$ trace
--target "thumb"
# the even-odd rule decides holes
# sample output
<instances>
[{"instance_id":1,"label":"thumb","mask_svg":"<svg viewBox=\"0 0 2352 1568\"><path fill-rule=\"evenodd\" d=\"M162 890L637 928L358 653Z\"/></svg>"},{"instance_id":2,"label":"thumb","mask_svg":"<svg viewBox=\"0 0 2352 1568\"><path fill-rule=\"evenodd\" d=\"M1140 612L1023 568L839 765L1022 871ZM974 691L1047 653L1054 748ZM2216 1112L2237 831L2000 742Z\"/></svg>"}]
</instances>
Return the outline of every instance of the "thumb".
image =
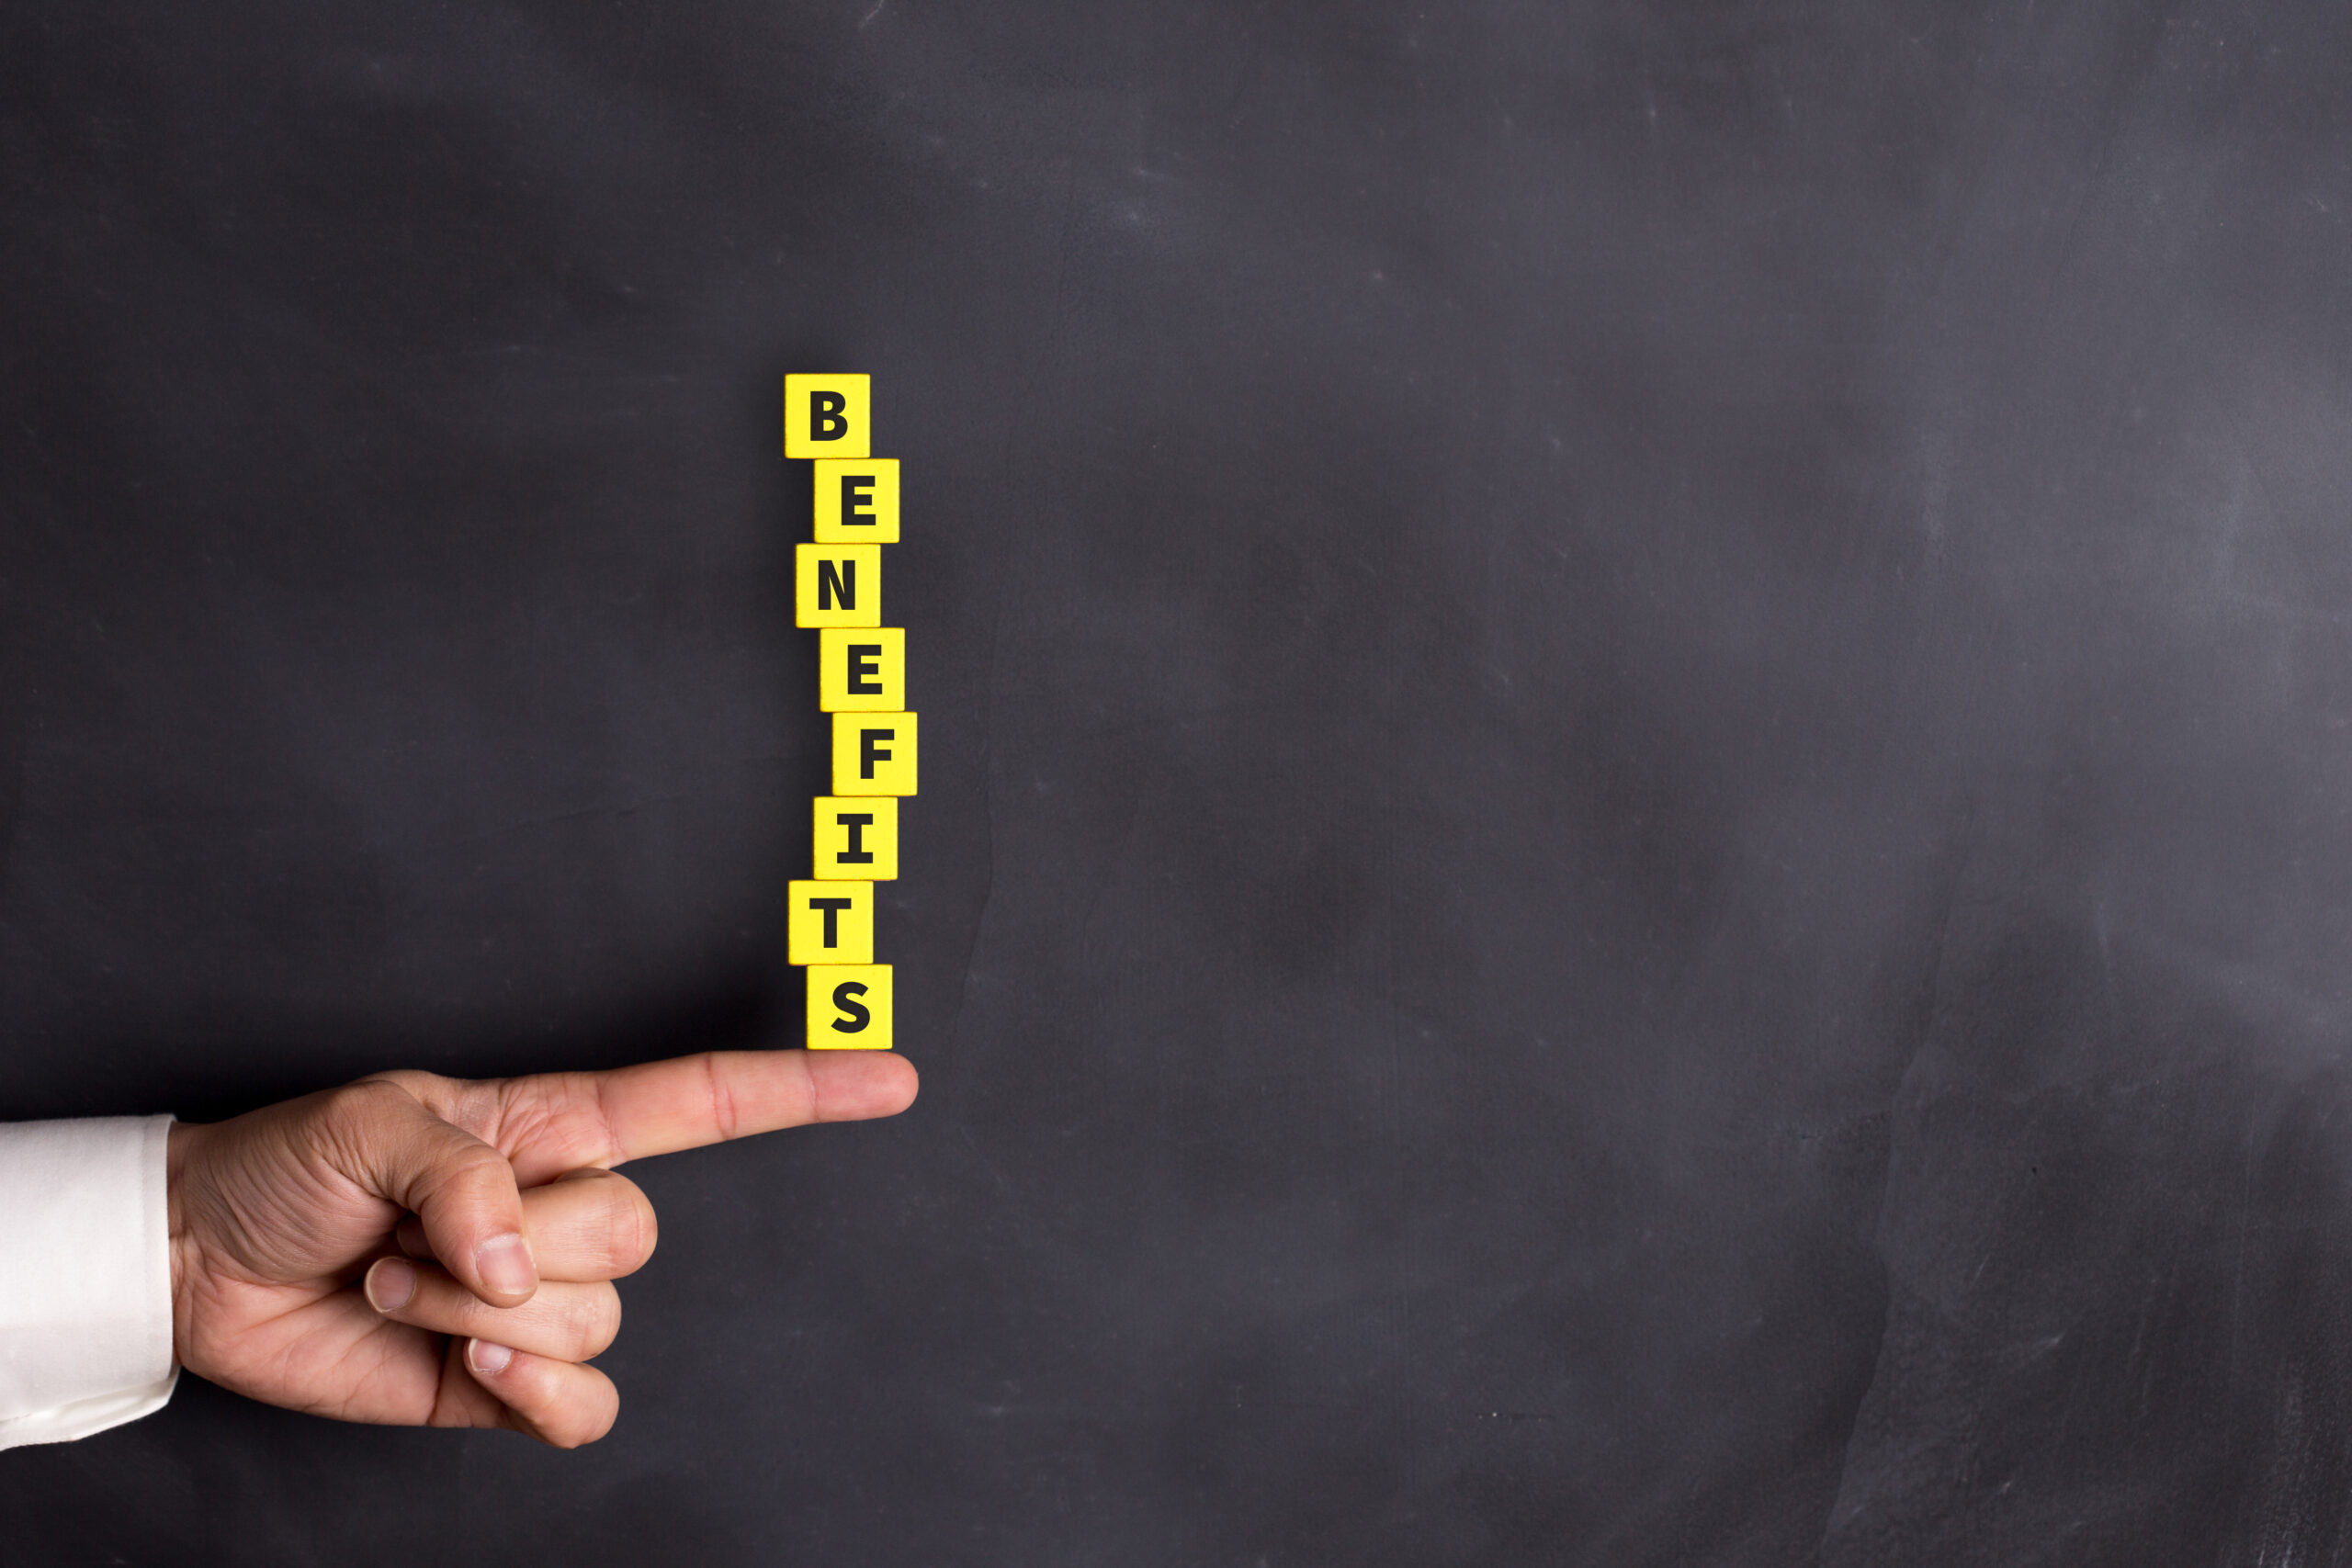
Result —
<instances>
[{"instance_id":1,"label":"thumb","mask_svg":"<svg viewBox=\"0 0 2352 1568\"><path fill-rule=\"evenodd\" d=\"M524 1228L518 1185L511 1164L496 1149L437 1116L395 1082L364 1079L335 1100L349 1103L339 1143L356 1168L350 1173L380 1197L416 1213L433 1255L462 1285L491 1306L510 1307L530 1298L538 1284L536 1265Z\"/></svg>"}]
</instances>

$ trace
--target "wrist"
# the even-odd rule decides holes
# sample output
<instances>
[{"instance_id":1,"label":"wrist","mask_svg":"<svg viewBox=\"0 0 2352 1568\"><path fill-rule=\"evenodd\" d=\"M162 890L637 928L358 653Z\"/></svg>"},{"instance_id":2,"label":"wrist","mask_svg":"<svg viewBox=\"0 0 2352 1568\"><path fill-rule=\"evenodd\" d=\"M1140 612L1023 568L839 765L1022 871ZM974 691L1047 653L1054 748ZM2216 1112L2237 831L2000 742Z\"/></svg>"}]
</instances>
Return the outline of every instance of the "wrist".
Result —
<instances>
[{"instance_id":1,"label":"wrist","mask_svg":"<svg viewBox=\"0 0 2352 1568\"><path fill-rule=\"evenodd\" d=\"M187 1323L186 1308L188 1282L193 1275L187 1180L200 1127L176 1121L168 1128L165 1168L168 1254L175 1359L185 1364Z\"/></svg>"}]
</instances>

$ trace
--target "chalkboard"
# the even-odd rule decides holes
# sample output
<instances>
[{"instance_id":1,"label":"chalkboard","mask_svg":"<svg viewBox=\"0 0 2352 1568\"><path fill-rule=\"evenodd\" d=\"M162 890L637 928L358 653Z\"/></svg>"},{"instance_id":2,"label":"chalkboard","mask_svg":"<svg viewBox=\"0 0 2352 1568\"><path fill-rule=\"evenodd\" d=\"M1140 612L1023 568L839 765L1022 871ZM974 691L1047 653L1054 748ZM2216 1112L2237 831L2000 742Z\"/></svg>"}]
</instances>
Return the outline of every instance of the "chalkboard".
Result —
<instances>
[{"instance_id":1,"label":"chalkboard","mask_svg":"<svg viewBox=\"0 0 2352 1568\"><path fill-rule=\"evenodd\" d=\"M326 1423L186 1382L163 1413L82 1442L0 1455L0 1558L30 1563L1476 1564L2305 1563L2345 1554L2352 1364L2352 14L2335 6L2054 0L1739 3L562 5L78 2L10 6L0 52L0 1117L233 1112L397 1065L481 1077L800 1041L784 924L830 752L791 580L811 491L777 438L786 374L869 374L876 450L902 462L904 529L888 567L923 770L875 918L921 1100L895 1121L794 1132L630 1167L663 1216L660 1254L624 1287L620 1424L593 1448Z\"/></svg>"}]
</instances>

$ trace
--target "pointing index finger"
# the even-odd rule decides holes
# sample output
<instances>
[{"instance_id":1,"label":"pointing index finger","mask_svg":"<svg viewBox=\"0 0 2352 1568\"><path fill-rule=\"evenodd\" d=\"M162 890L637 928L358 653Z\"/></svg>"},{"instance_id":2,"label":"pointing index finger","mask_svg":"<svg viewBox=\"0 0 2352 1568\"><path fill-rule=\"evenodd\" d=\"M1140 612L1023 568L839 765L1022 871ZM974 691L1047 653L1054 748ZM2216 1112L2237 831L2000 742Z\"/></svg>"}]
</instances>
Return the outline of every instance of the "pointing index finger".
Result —
<instances>
[{"instance_id":1,"label":"pointing index finger","mask_svg":"<svg viewBox=\"0 0 2352 1568\"><path fill-rule=\"evenodd\" d=\"M918 1081L912 1066L894 1053L820 1053L786 1050L710 1052L603 1072L536 1075L505 1081L499 1094L501 1128L525 1132L511 1145L503 1136L491 1140L506 1149L525 1184L547 1180L561 1171L587 1165L605 1166L812 1122L865 1119L895 1114L912 1101Z\"/></svg>"}]
</instances>

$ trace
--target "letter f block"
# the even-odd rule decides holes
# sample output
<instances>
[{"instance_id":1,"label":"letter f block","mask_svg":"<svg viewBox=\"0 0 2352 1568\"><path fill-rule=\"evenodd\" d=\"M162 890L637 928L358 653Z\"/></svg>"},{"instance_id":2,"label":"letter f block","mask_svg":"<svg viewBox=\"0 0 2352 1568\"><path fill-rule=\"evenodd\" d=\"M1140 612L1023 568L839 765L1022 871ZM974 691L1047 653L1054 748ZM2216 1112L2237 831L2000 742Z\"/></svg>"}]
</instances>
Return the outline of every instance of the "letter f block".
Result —
<instances>
[{"instance_id":1,"label":"letter f block","mask_svg":"<svg viewBox=\"0 0 2352 1568\"><path fill-rule=\"evenodd\" d=\"M917 793L917 716L916 713L838 712L833 715L832 794L838 796L865 795L910 796Z\"/></svg>"}]
</instances>

